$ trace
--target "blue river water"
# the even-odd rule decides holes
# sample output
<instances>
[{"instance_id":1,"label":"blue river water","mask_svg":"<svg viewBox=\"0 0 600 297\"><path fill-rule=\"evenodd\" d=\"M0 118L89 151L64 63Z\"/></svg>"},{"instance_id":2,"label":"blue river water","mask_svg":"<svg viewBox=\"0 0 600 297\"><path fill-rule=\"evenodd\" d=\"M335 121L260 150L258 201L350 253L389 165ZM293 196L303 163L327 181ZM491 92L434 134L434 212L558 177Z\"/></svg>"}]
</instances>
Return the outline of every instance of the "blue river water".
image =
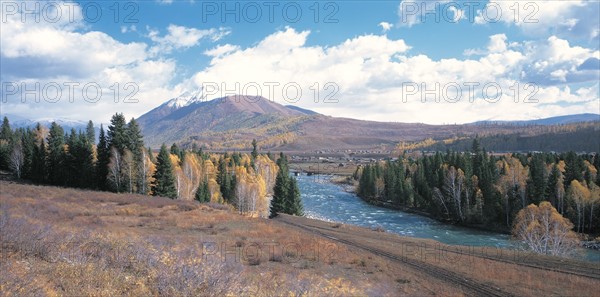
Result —
<instances>
[{"instance_id":1,"label":"blue river water","mask_svg":"<svg viewBox=\"0 0 600 297\"><path fill-rule=\"evenodd\" d=\"M514 242L510 241L508 235L482 231L463 227L444 224L425 216L374 206L365 202L354 194L346 192L341 186L331 183L328 176L315 175L311 176L302 175L297 177L304 208L305 217L327 221L344 223L367 227L381 227L390 232L413 237L433 239L446 244L476 246L487 246L503 248L515 248ZM583 250L581 256L577 257L582 260L600 262L600 251Z\"/></svg>"}]
</instances>

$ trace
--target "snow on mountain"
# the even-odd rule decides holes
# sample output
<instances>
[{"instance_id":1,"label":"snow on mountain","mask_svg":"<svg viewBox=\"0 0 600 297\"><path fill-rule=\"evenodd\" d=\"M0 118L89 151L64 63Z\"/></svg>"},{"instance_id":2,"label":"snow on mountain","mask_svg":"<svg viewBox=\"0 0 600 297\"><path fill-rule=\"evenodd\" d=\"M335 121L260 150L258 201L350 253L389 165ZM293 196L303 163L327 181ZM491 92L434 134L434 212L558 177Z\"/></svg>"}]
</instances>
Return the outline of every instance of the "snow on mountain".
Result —
<instances>
[{"instance_id":1,"label":"snow on mountain","mask_svg":"<svg viewBox=\"0 0 600 297\"><path fill-rule=\"evenodd\" d=\"M172 108L177 109L190 105L197 102L201 102L203 100L202 93L202 89L198 89L194 91L187 91L183 93L177 97L171 99L166 102L165 105Z\"/></svg>"}]
</instances>

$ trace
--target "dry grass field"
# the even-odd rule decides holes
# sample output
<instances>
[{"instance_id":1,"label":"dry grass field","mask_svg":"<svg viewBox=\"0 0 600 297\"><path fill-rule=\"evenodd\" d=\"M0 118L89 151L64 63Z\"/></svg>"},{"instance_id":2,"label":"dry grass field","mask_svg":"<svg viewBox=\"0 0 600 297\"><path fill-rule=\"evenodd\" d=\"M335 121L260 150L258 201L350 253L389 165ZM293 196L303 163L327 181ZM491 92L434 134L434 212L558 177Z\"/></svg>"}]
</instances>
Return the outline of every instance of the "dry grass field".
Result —
<instances>
[{"instance_id":1,"label":"dry grass field","mask_svg":"<svg viewBox=\"0 0 600 297\"><path fill-rule=\"evenodd\" d=\"M593 296L600 286L597 266L566 262L549 270L552 260L526 255L527 259L515 264L478 256L477 251L467 248L447 247L433 241L402 237L373 230L282 215L274 220L244 217L225 206L173 200L162 198L18 184L0 180L0 296L325 296L354 296L358 295L397 296L441 295L446 296L486 295L473 287L488 288L499 295L564 296ZM581 266L584 275L568 273ZM464 252L461 257L449 252L444 249ZM532 261L536 265L524 266L518 263ZM430 247L423 251L415 247Z\"/></svg>"}]
</instances>

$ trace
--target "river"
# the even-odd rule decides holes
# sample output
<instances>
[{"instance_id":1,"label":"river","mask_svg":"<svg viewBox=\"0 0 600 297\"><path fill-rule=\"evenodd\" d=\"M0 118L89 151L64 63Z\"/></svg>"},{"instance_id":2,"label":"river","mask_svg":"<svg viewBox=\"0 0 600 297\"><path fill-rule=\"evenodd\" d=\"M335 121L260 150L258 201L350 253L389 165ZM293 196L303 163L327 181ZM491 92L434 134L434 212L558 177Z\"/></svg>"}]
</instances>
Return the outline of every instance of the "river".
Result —
<instances>
[{"instance_id":1,"label":"river","mask_svg":"<svg viewBox=\"0 0 600 297\"><path fill-rule=\"evenodd\" d=\"M305 217L327 221L370 227L381 227L390 232L413 237L433 239L443 243L455 245L486 246L505 248L515 248L514 243L510 241L508 235L482 231L474 229L444 224L430 218L415 214L375 206L367 203L352 193L345 192L342 186L331 183L328 176L315 175L311 176L301 175L296 177L298 182L304 207ZM600 262L600 251L583 250L580 259L595 262Z\"/></svg>"}]
</instances>

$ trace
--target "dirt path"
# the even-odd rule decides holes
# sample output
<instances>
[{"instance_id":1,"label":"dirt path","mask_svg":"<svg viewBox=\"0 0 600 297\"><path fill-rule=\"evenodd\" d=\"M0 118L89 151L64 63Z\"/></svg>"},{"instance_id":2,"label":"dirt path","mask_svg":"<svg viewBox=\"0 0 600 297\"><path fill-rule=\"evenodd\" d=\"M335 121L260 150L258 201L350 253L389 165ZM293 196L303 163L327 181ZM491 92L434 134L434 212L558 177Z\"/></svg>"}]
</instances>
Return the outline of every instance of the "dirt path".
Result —
<instances>
[{"instance_id":1,"label":"dirt path","mask_svg":"<svg viewBox=\"0 0 600 297\"><path fill-rule=\"evenodd\" d=\"M405 249L393 248L413 244L418 245L421 240L412 238L403 237L392 234L377 232L363 228L330 223L298 217L280 215L276 220L282 223L347 246L367 251L375 255L398 263L407 266L462 289L471 294L485 296L508 296L521 295L525 292L531 292L515 286L511 286L501 279L492 277L484 277L475 269L471 271L461 271L461 267L457 267L419 257L418 253L406 253ZM480 251L467 247L449 246L438 244L439 250L447 255L452 254L462 257L467 257L474 263L481 263L481 267L491 262L500 266L504 273L509 273L514 270L540 280L543 284L546 275L567 279L577 278L577 281L597 283L600 279L600 267L594 263L588 263L551 257L546 257L502 249L490 248ZM434 243L430 240L427 244Z\"/></svg>"}]
</instances>

